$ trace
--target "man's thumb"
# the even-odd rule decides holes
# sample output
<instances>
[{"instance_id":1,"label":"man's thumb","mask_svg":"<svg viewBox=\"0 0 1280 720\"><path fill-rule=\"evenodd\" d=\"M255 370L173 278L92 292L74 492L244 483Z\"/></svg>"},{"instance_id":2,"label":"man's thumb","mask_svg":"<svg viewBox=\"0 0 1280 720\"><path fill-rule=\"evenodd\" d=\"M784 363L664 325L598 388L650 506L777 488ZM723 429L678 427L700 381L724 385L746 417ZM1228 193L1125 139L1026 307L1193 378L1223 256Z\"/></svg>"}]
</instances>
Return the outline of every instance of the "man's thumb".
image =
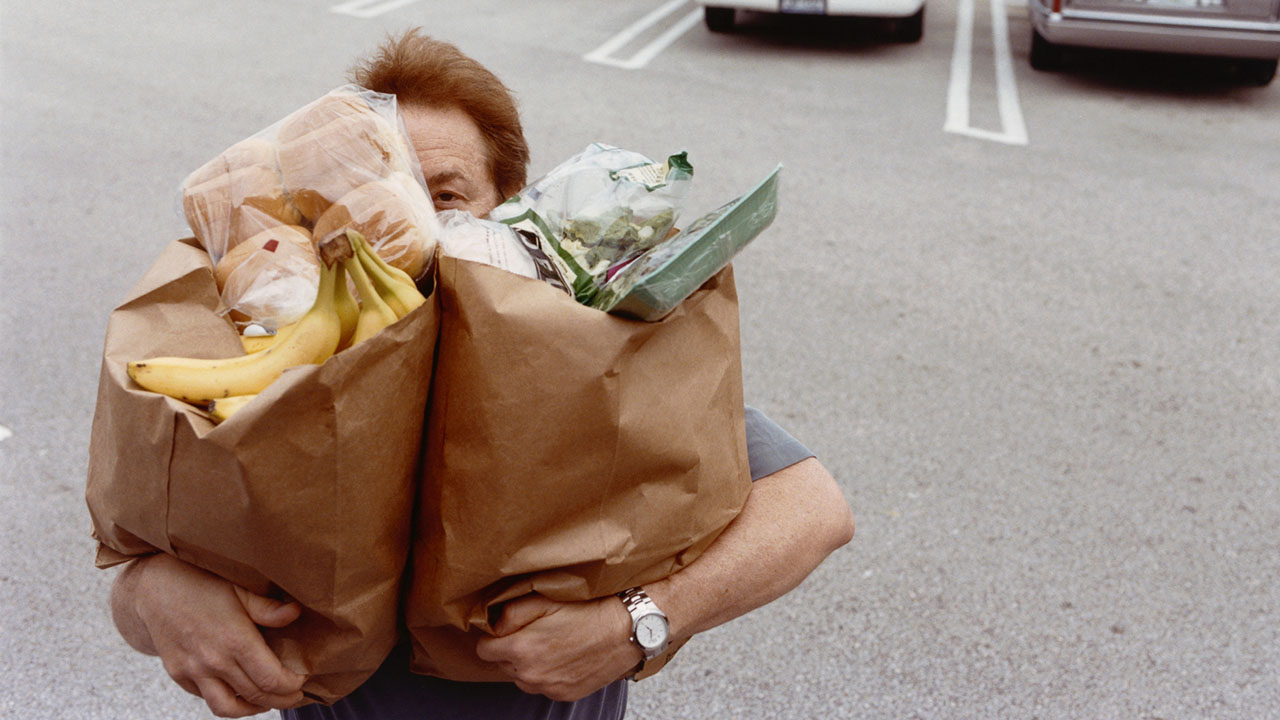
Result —
<instances>
[{"instance_id":1,"label":"man's thumb","mask_svg":"<svg viewBox=\"0 0 1280 720\"><path fill-rule=\"evenodd\" d=\"M250 618L256 625L270 627L284 627L298 618L301 612L300 607L296 602L286 602L258 595L236 586L236 591L243 606Z\"/></svg>"}]
</instances>

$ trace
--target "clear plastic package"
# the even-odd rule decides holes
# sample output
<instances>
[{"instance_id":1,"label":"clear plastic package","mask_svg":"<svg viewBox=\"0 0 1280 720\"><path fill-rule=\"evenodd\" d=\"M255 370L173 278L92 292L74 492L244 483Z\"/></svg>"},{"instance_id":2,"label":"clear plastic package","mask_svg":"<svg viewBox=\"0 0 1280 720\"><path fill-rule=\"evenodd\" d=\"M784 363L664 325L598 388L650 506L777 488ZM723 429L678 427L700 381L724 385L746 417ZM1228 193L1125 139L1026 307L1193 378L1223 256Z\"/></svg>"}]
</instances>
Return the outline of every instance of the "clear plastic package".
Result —
<instances>
[{"instance_id":1,"label":"clear plastic package","mask_svg":"<svg viewBox=\"0 0 1280 720\"><path fill-rule=\"evenodd\" d=\"M694 172L684 152L670 156L664 163L655 163L644 155L601 143L595 143L541 177L491 212L489 217L535 235L544 254L552 261L563 283L581 303L589 303L614 269L662 241L678 220Z\"/></svg>"},{"instance_id":2,"label":"clear plastic package","mask_svg":"<svg viewBox=\"0 0 1280 720\"><path fill-rule=\"evenodd\" d=\"M544 262L541 270L530 245L536 245L536 241L530 241L525 235L508 225L491 220L479 218L464 210L446 210L437 214L441 227L439 246L442 254L460 259L487 264L532 279L556 279L554 273L547 270Z\"/></svg>"},{"instance_id":3,"label":"clear plastic package","mask_svg":"<svg viewBox=\"0 0 1280 720\"><path fill-rule=\"evenodd\" d=\"M349 227L360 232L383 259L418 279L428 274L439 230L432 203L393 95L378 93L353 85L339 87L248 138L239 141L189 175L181 185L182 211L193 233L217 265L239 245L281 227L293 227L312 236L313 245ZM257 262L239 263L236 281L228 286L240 289L223 296L225 308L235 319L287 324L302 314L313 299L318 276L303 263L279 263L280 258L259 257ZM253 267L272 269L272 274L251 278ZM297 294L309 281L309 298Z\"/></svg>"},{"instance_id":4,"label":"clear plastic package","mask_svg":"<svg viewBox=\"0 0 1280 720\"><path fill-rule=\"evenodd\" d=\"M662 318L730 262L732 258L771 223L776 215L780 164L749 192L701 217L688 227L647 251L612 276L590 303L594 307L615 314L651 321Z\"/></svg>"}]
</instances>

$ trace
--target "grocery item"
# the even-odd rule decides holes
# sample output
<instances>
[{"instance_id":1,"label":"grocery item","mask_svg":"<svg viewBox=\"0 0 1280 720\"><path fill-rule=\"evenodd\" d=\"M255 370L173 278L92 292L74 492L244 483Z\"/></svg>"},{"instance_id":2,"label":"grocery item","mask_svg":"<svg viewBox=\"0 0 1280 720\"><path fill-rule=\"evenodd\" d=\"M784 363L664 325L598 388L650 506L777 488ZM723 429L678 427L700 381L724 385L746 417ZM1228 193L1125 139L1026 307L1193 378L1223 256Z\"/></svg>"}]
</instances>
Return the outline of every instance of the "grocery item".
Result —
<instances>
[{"instance_id":1,"label":"grocery item","mask_svg":"<svg viewBox=\"0 0 1280 720\"><path fill-rule=\"evenodd\" d=\"M283 665L305 676L303 692L310 701L331 703L351 693L374 673L403 634L398 625L428 387L432 376L439 308L433 297L393 326L322 363L294 366L220 422L214 417L230 398L214 398L212 411L140 388L127 374L130 360L175 355L210 358L240 355L243 341L236 326L220 314L211 258L194 237L171 241L112 312L107 324L88 460L85 494L97 545L96 565L106 568L157 552L169 554L259 595L296 600L299 618L283 628L261 627L262 639ZM346 286L344 268L336 263L334 291Z\"/></svg>"},{"instance_id":2,"label":"grocery item","mask_svg":"<svg viewBox=\"0 0 1280 720\"><path fill-rule=\"evenodd\" d=\"M406 315L424 302L425 298L417 288L415 283L404 273L396 272L394 267L390 266L375 252L371 249L363 236L355 230L348 230L346 234L362 272L368 280L373 296L382 298L396 315L397 319Z\"/></svg>"},{"instance_id":3,"label":"grocery item","mask_svg":"<svg viewBox=\"0 0 1280 720\"><path fill-rule=\"evenodd\" d=\"M315 246L352 228L362 233L375 253L414 279L426 277L434 257L438 228L434 208L421 178L420 166L407 138L394 96L347 84L328 93L246 139L237 142L190 174L182 185L182 208L193 234L215 262L225 312L240 326L255 322L271 330L292 323L310 309L319 275L317 262L292 251L296 232L308 234ZM271 239L279 240L274 255L261 250Z\"/></svg>"},{"instance_id":4,"label":"grocery item","mask_svg":"<svg viewBox=\"0 0 1280 720\"><path fill-rule=\"evenodd\" d=\"M527 236L505 224L490 220L477 218L467 211L447 210L438 214L441 230L439 243L442 253L451 257L490 265L533 279L542 279L559 284L559 276L544 255L541 263L535 262L535 257L541 255L536 239L526 243L521 241Z\"/></svg>"},{"instance_id":5,"label":"grocery item","mask_svg":"<svg viewBox=\"0 0 1280 720\"><path fill-rule=\"evenodd\" d=\"M283 120L276 134L279 145L279 164L284 186L304 218L314 223L329 206L355 187L389 176L393 172L417 172L416 159L397 125L398 117L393 110L385 115L369 103L373 93L349 86L334 91L295 112Z\"/></svg>"},{"instance_id":6,"label":"grocery item","mask_svg":"<svg viewBox=\"0 0 1280 720\"><path fill-rule=\"evenodd\" d=\"M313 234L315 242L319 243L352 229L362 234L381 257L413 278L419 278L428 271L440 230L433 205L422 186L406 173L399 171L355 188L338 199L316 221Z\"/></svg>"},{"instance_id":7,"label":"grocery item","mask_svg":"<svg viewBox=\"0 0 1280 720\"><path fill-rule=\"evenodd\" d=\"M245 353L252 353L267 349L283 336L290 326L284 326L273 332L257 335L241 334L241 340Z\"/></svg>"},{"instance_id":8,"label":"grocery item","mask_svg":"<svg viewBox=\"0 0 1280 720\"><path fill-rule=\"evenodd\" d=\"M590 305L612 313L648 321L659 320L729 263L731 259L772 222L777 213L777 192L781 166L778 166L749 192L698 219L687 228L650 249L623 268L607 281Z\"/></svg>"},{"instance_id":9,"label":"grocery item","mask_svg":"<svg viewBox=\"0 0 1280 720\"><path fill-rule=\"evenodd\" d=\"M350 342L355 345L375 334L398 319L396 313L382 296L378 293L359 258L354 256L344 261L344 265L349 275L354 279L359 295L360 309L354 333Z\"/></svg>"},{"instance_id":10,"label":"grocery item","mask_svg":"<svg viewBox=\"0 0 1280 720\"><path fill-rule=\"evenodd\" d=\"M264 326L277 327L292 323L302 316L313 303L320 272L320 263L312 244L310 232L303 226L280 225L261 232L235 246L214 267L214 277L225 306L233 320L244 322L253 320Z\"/></svg>"},{"instance_id":11,"label":"grocery item","mask_svg":"<svg viewBox=\"0 0 1280 720\"><path fill-rule=\"evenodd\" d=\"M229 164L224 172L197 171L192 177L209 175L209 179L196 184L189 177L182 188L182 202L184 213L193 233L216 262L239 243L263 230L280 225L297 225L303 218L285 192L273 160L267 163L237 167Z\"/></svg>"},{"instance_id":12,"label":"grocery item","mask_svg":"<svg viewBox=\"0 0 1280 720\"><path fill-rule=\"evenodd\" d=\"M339 243L322 246L324 259L318 291L311 309L272 346L260 352L229 358L206 359L202 358L162 357L128 362L128 375L139 385L146 389L196 404L206 404L217 398L258 393L264 389L288 368L307 363L319 364L336 352L341 334L341 319L333 305L340 258L332 256L341 248Z\"/></svg>"},{"instance_id":13,"label":"grocery item","mask_svg":"<svg viewBox=\"0 0 1280 720\"><path fill-rule=\"evenodd\" d=\"M220 422L230 419L234 414L244 407L255 398L258 394L240 395L211 400L208 409L209 414L216 420Z\"/></svg>"},{"instance_id":14,"label":"grocery item","mask_svg":"<svg viewBox=\"0 0 1280 720\"><path fill-rule=\"evenodd\" d=\"M664 163L654 163L645 156L602 143L595 143L538 179L491 212L489 217L534 235L543 254L553 263L562 285L568 287L579 302L588 304L615 267L660 242L677 220L694 171L684 152L670 156Z\"/></svg>"}]
</instances>

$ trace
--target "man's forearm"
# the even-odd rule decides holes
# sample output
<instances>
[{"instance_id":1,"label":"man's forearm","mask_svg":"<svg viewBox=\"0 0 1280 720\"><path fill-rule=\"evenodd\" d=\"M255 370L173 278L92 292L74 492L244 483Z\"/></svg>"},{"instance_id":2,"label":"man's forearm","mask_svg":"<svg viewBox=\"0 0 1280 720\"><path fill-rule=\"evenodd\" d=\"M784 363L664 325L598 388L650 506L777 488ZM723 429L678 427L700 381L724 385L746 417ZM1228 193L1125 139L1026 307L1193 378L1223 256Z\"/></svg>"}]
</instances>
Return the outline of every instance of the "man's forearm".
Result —
<instances>
[{"instance_id":1,"label":"man's forearm","mask_svg":"<svg viewBox=\"0 0 1280 720\"><path fill-rule=\"evenodd\" d=\"M850 541L854 530L852 513L836 482L816 459L810 458L756 481L740 515L695 562L666 579L646 586L646 590L669 617L673 640L682 640L724 623L776 599L800 584L831 552Z\"/></svg>"},{"instance_id":2,"label":"man's forearm","mask_svg":"<svg viewBox=\"0 0 1280 720\"><path fill-rule=\"evenodd\" d=\"M113 583L110 594L111 615L118 631L126 642L137 651L151 655L157 655L152 639L145 625L138 616L136 608L137 576L148 558L141 558L130 561L119 573Z\"/></svg>"}]
</instances>

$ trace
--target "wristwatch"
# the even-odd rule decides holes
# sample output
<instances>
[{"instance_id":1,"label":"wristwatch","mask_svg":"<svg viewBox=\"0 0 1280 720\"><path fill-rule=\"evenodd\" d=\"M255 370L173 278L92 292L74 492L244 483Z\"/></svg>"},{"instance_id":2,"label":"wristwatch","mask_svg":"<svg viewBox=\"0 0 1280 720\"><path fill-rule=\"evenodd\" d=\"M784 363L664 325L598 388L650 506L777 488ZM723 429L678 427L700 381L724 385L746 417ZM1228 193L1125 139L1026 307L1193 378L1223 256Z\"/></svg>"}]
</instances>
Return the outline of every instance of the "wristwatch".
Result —
<instances>
[{"instance_id":1,"label":"wristwatch","mask_svg":"<svg viewBox=\"0 0 1280 720\"><path fill-rule=\"evenodd\" d=\"M641 587L635 587L617 594L632 617L632 634L630 639L643 651L644 659L634 671L640 673L646 661L651 660L660 655L667 649L669 641L669 625L667 617Z\"/></svg>"}]
</instances>

